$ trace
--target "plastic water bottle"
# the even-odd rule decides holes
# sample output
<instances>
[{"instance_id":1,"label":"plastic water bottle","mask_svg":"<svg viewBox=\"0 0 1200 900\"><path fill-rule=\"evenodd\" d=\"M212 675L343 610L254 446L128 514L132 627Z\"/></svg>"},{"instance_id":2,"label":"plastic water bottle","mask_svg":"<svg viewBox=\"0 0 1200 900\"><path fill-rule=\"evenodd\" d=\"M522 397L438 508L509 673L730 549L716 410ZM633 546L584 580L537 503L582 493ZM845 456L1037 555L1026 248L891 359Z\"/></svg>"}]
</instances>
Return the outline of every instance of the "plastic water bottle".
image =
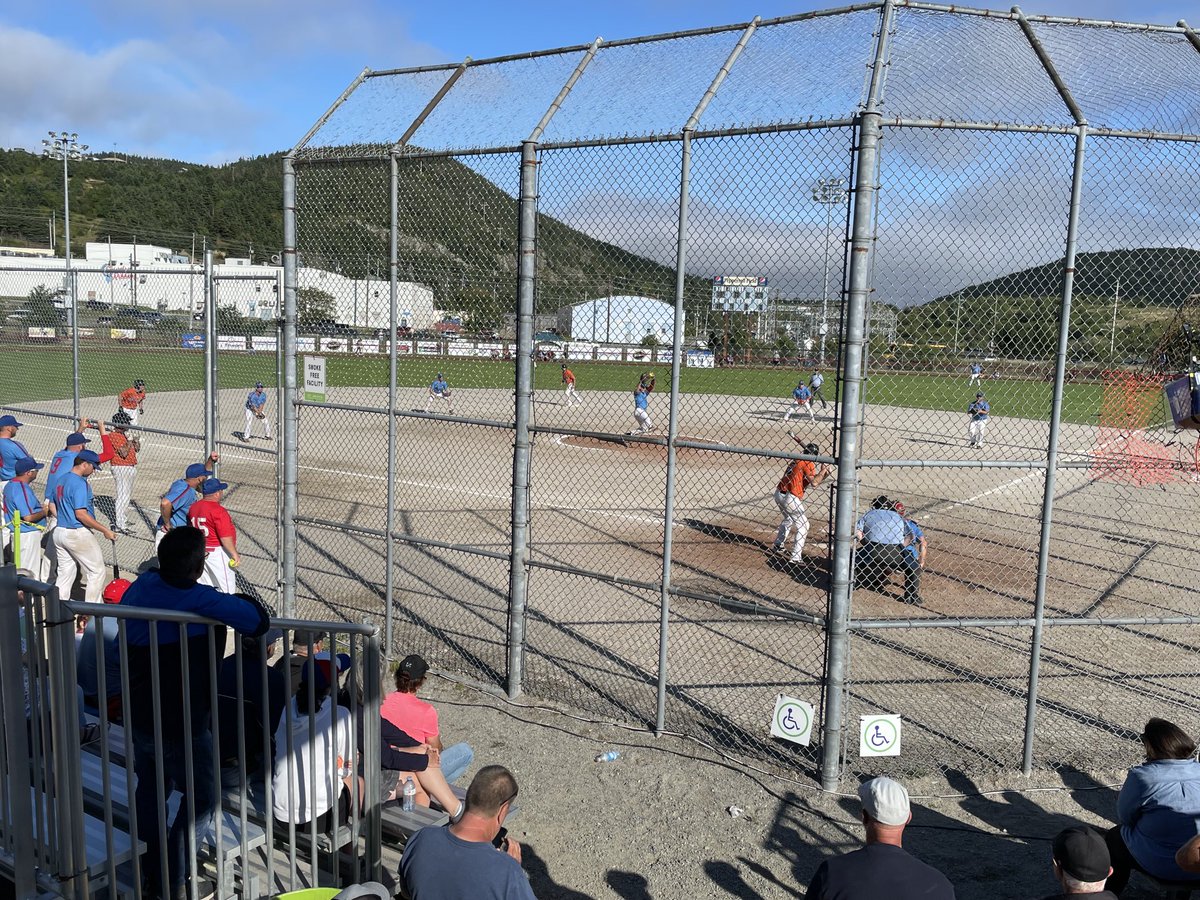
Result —
<instances>
[{"instance_id":1,"label":"plastic water bottle","mask_svg":"<svg viewBox=\"0 0 1200 900\"><path fill-rule=\"evenodd\" d=\"M595 757L595 762L600 763L605 763L614 761L618 759L620 755L619 751L614 750L610 750L601 754L600 754Z\"/></svg>"},{"instance_id":2,"label":"plastic water bottle","mask_svg":"<svg viewBox=\"0 0 1200 900\"><path fill-rule=\"evenodd\" d=\"M405 780L402 797L402 809L405 811L414 811L416 788L413 780L410 778Z\"/></svg>"}]
</instances>

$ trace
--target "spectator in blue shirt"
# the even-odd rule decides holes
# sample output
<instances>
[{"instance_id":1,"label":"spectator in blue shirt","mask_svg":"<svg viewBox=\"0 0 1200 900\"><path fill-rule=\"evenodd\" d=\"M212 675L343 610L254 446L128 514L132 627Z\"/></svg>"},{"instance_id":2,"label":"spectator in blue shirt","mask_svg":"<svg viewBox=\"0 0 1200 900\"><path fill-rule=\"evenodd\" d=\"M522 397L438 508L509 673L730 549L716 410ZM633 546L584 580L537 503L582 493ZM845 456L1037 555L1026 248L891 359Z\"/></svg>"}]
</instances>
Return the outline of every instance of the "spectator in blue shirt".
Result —
<instances>
[{"instance_id":1,"label":"spectator in blue shirt","mask_svg":"<svg viewBox=\"0 0 1200 900\"><path fill-rule=\"evenodd\" d=\"M98 711L100 699L99 670L104 669L104 688L109 721L121 722L123 717L121 699L121 670L119 648L119 622L114 616L90 616L77 647L77 683L84 693L84 701L87 708ZM113 579L104 589L102 599L107 604L119 604L130 584L127 579ZM102 659L97 658L97 628L101 633Z\"/></svg>"},{"instance_id":2,"label":"spectator in blue shirt","mask_svg":"<svg viewBox=\"0 0 1200 900\"><path fill-rule=\"evenodd\" d=\"M213 642L210 646L209 625L193 624L186 626L186 658L180 643L180 627L175 623L130 620L127 625L130 691L140 701L131 705L130 714L135 760L138 837L147 844L145 871L151 895L180 896L187 876L186 851L189 815L197 841L209 829L216 806L211 710L210 680L225 643L225 627L213 627ZM253 637L266 633L269 625L269 612L257 601L224 593L197 582L204 569L205 537L197 528L183 526L170 529L158 546L159 569L145 572L125 591L123 606L179 611L211 618ZM163 828L169 811L158 803L157 788L160 769L167 790L185 793L179 811L167 832L167 847L160 846L160 823ZM161 745L156 746L153 695L156 689L160 696ZM152 664L152 643L157 643L158 669ZM184 740L184 720L190 722L190 744ZM187 792L189 763L194 790ZM169 893L162 890L164 875Z\"/></svg>"},{"instance_id":3,"label":"spectator in blue shirt","mask_svg":"<svg viewBox=\"0 0 1200 900\"><path fill-rule=\"evenodd\" d=\"M880 590L884 581L896 570L904 567L904 550L907 529L903 517L894 510L892 501L887 496L878 496L872 502L872 509L859 518L855 527L856 539L861 542L856 561L855 586L870 590Z\"/></svg>"},{"instance_id":4,"label":"spectator in blue shirt","mask_svg":"<svg viewBox=\"0 0 1200 900\"><path fill-rule=\"evenodd\" d=\"M1200 877L1182 870L1176 862L1176 852L1196 835L1200 812L1200 764L1194 759L1197 744L1177 725L1159 718L1150 718L1141 736L1147 762L1131 768L1116 801L1118 825L1105 834L1114 871L1108 882L1108 889L1119 896L1126 885L1132 870L1137 869L1163 880L1194 880L1200 888Z\"/></svg>"}]
</instances>

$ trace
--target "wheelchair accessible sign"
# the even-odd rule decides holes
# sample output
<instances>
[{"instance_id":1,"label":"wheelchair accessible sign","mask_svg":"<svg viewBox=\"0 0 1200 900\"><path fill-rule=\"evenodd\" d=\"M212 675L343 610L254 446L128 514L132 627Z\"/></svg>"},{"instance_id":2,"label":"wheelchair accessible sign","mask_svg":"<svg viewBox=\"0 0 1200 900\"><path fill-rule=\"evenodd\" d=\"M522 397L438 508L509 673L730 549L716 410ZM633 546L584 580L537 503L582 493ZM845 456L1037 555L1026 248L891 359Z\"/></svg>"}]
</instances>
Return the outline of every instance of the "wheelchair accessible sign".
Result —
<instances>
[{"instance_id":1,"label":"wheelchair accessible sign","mask_svg":"<svg viewBox=\"0 0 1200 900\"><path fill-rule=\"evenodd\" d=\"M860 716L860 757L870 757L899 756L901 751L901 719L899 715L886 714Z\"/></svg>"},{"instance_id":2,"label":"wheelchair accessible sign","mask_svg":"<svg viewBox=\"0 0 1200 900\"><path fill-rule=\"evenodd\" d=\"M814 720L814 710L810 703L780 694L777 698L771 723L770 734L804 746L809 746Z\"/></svg>"}]
</instances>

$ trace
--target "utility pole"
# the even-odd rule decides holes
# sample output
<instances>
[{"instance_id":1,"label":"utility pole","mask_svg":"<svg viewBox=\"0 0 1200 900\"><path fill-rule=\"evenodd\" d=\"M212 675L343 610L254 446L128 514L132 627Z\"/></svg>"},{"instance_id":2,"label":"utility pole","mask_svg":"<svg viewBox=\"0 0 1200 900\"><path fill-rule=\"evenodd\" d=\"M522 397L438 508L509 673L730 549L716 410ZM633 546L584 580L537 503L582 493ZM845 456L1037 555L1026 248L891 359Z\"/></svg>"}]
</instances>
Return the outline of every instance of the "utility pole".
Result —
<instances>
[{"instance_id":1,"label":"utility pole","mask_svg":"<svg viewBox=\"0 0 1200 900\"><path fill-rule=\"evenodd\" d=\"M1113 308L1112 326L1110 338L1110 362L1115 353L1115 336L1117 324L1120 284L1119 276L1116 281Z\"/></svg>"}]
</instances>

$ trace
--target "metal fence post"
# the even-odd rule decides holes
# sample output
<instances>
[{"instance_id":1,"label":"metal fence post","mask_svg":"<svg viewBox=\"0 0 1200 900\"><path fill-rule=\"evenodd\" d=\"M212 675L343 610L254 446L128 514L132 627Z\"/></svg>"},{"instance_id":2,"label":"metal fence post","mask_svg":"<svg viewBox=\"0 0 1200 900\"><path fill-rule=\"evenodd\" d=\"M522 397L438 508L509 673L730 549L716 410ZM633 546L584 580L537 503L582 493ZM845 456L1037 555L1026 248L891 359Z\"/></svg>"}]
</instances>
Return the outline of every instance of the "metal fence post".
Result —
<instances>
[{"instance_id":1,"label":"metal fence post","mask_svg":"<svg viewBox=\"0 0 1200 900\"><path fill-rule=\"evenodd\" d=\"M62 607L56 587L50 586L45 597L46 638L45 643L50 683L53 739L54 801L56 806L60 855L58 863L66 868L56 874L65 897L82 900L89 894L86 853L83 832L83 794L77 709L74 617Z\"/></svg>"},{"instance_id":2,"label":"metal fence post","mask_svg":"<svg viewBox=\"0 0 1200 900\"><path fill-rule=\"evenodd\" d=\"M33 783L30 762L33 757L27 730L21 686L24 678L20 629L13 627L0 628L0 706L3 710L5 766L5 806L0 818L9 828L14 864L13 879L14 895L19 898L35 896L35 831L23 823L33 823L33 813L30 787ZM0 612L5 623L18 623L22 604L18 598L16 568L4 565L0 570ZM33 623L26 620L25 627L30 629Z\"/></svg>"},{"instance_id":3,"label":"metal fence post","mask_svg":"<svg viewBox=\"0 0 1200 900\"><path fill-rule=\"evenodd\" d=\"M388 661L392 660L394 589L394 539L397 407L397 376L398 354L397 340L398 304L398 163L396 149L389 154L390 168L390 217L389 276L390 287L389 324L389 361L386 496L385 529L385 626L383 656Z\"/></svg>"},{"instance_id":4,"label":"metal fence post","mask_svg":"<svg viewBox=\"0 0 1200 900\"><path fill-rule=\"evenodd\" d=\"M205 455L211 454L216 447L217 435L217 407L218 399L216 379L217 367L216 361L218 328L214 278L213 273L213 250L206 250L204 254L204 281L205 339L204 347L205 375L204 385L205 425Z\"/></svg>"},{"instance_id":5,"label":"metal fence post","mask_svg":"<svg viewBox=\"0 0 1200 900\"><path fill-rule=\"evenodd\" d=\"M522 145L519 202L518 267L516 331L517 337L511 527L511 541L507 662L507 692L510 698L518 696L522 691L529 550L530 425L532 397L533 325L537 244L538 162L536 141L526 141Z\"/></svg>"},{"instance_id":6,"label":"metal fence post","mask_svg":"<svg viewBox=\"0 0 1200 900\"><path fill-rule=\"evenodd\" d=\"M278 401L283 411L283 431L281 444L282 500L281 520L282 528L280 599L283 617L295 617L296 567L297 451L297 362L296 358L297 330L296 181L293 155L284 157L283 198L284 226L284 308L282 334L283 372L283 390Z\"/></svg>"},{"instance_id":7,"label":"metal fence post","mask_svg":"<svg viewBox=\"0 0 1200 900\"><path fill-rule=\"evenodd\" d=\"M854 547L854 530L861 417L860 397L866 320L870 287L873 224L879 148L882 118L877 107L883 77L892 12L892 0L886 0L881 13L881 24L866 107L860 116L847 298L846 327L843 343L842 387L834 527L834 550L832 563L823 706L823 741L820 779L822 791L836 791L840 776L841 735L844 715L843 700L847 664L849 616L852 584L851 563Z\"/></svg>"}]
</instances>

